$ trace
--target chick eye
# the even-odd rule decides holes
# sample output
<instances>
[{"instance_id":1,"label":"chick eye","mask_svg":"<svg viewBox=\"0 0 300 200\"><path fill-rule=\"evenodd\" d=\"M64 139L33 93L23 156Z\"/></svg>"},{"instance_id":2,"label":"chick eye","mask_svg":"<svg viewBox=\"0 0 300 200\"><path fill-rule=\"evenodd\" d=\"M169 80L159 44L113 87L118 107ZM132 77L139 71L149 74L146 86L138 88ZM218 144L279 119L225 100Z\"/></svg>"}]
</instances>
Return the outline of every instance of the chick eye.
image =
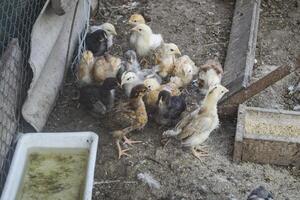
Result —
<instances>
[{"instance_id":1,"label":"chick eye","mask_svg":"<svg viewBox=\"0 0 300 200\"><path fill-rule=\"evenodd\" d=\"M129 79L131 78L127 78L127 81L131 80Z\"/></svg>"},{"instance_id":2,"label":"chick eye","mask_svg":"<svg viewBox=\"0 0 300 200\"><path fill-rule=\"evenodd\" d=\"M172 51L174 51L174 49L169 49Z\"/></svg>"},{"instance_id":3,"label":"chick eye","mask_svg":"<svg viewBox=\"0 0 300 200\"><path fill-rule=\"evenodd\" d=\"M142 31L142 29L139 29L139 31Z\"/></svg>"},{"instance_id":4,"label":"chick eye","mask_svg":"<svg viewBox=\"0 0 300 200\"><path fill-rule=\"evenodd\" d=\"M134 22L137 22L137 20L134 20Z\"/></svg>"}]
</instances>

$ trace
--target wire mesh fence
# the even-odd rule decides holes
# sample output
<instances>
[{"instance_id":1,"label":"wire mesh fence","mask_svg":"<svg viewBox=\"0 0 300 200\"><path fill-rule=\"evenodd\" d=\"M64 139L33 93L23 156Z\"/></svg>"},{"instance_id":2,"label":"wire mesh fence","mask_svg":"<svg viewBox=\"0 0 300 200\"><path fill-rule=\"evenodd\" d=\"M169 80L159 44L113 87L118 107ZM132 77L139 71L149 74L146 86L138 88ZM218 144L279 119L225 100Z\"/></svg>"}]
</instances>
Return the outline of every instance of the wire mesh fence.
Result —
<instances>
[{"instance_id":1,"label":"wire mesh fence","mask_svg":"<svg viewBox=\"0 0 300 200\"><path fill-rule=\"evenodd\" d=\"M46 1L47 0L1 0L0 5L0 195L4 185L14 150L15 143L14 142L18 131L22 132L23 127L20 121L21 106L25 98L27 89L29 85L31 73L28 62L28 60L30 53L30 38L33 25Z\"/></svg>"}]
</instances>

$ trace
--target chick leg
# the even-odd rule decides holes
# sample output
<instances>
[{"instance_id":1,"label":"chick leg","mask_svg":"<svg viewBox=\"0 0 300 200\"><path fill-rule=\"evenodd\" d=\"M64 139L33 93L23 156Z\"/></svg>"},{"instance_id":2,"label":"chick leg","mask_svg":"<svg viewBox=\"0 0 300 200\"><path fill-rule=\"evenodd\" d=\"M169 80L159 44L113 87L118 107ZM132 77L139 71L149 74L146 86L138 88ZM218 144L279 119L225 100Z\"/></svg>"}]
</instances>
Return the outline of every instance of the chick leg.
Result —
<instances>
[{"instance_id":1,"label":"chick leg","mask_svg":"<svg viewBox=\"0 0 300 200\"><path fill-rule=\"evenodd\" d=\"M130 157L132 155L125 153L129 150L131 149L126 149L122 150L120 145L120 141L118 140L116 140L116 142L118 150L118 158L120 159L122 155Z\"/></svg>"},{"instance_id":2,"label":"chick leg","mask_svg":"<svg viewBox=\"0 0 300 200\"><path fill-rule=\"evenodd\" d=\"M140 143L143 141L137 141L131 140L125 136L123 136L124 142L123 144L127 144L131 146L133 146L133 144Z\"/></svg>"},{"instance_id":3,"label":"chick leg","mask_svg":"<svg viewBox=\"0 0 300 200\"><path fill-rule=\"evenodd\" d=\"M201 160L201 157L207 157L208 156L208 152L205 151L200 149L195 149L197 148L193 147L191 149L193 155L200 160Z\"/></svg>"}]
</instances>

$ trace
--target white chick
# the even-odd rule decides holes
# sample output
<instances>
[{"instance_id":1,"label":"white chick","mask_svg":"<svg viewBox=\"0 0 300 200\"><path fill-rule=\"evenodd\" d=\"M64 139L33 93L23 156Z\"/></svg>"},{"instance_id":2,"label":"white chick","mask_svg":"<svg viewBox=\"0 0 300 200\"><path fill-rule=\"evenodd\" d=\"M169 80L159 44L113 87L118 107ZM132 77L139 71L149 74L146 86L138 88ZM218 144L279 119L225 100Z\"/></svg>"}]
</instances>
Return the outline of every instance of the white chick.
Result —
<instances>
[{"instance_id":1,"label":"white chick","mask_svg":"<svg viewBox=\"0 0 300 200\"><path fill-rule=\"evenodd\" d=\"M176 60L174 69L173 74L176 77L180 78L182 82L181 88L189 84L192 80L194 75L198 73L198 69L193 61L186 55L184 55Z\"/></svg>"},{"instance_id":2,"label":"white chick","mask_svg":"<svg viewBox=\"0 0 300 200\"><path fill-rule=\"evenodd\" d=\"M202 93L206 93L209 87L216 85L221 83L222 76L223 74L223 70L221 65L218 61L212 60L208 60L204 65L200 66L199 79L199 86L202 92Z\"/></svg>"},{"instance_id":3,"label":"white chick","mask_svg":"<svg viewBox=\"0 0 300 200\"><path fill-rule=\"evenodd\" d=\"M139 24L130 30L138 34L136 40L133 45L138 55L143 57L149 55L150 55L151 51L153 51L159 47L163 42L163 39L161 35L159 34L153 34L151 29L148 25L144 24Z\"/></svg>"},{"instance_id":4,"label":"white chick","mask_svg":"<svg viewBox=\"0 0 300 200\"><path fill-rule=\"evenodd\" d=\"M159 48L157 52L155 54L155 61L157 66L158 64L158 69L159 75L163 77L164 78L170 74L172 74L175 66L176 55L181 55L181 53L177 45L173 43L164 43L161 48Z\"/></svg>"},{"instance_id":5,"label":"white chick","mask_svg":"<svg viewBox=\"0 0 300 200\"><path fill-rule=\"evenodd\" d=\"M207 156L207 153L199 148L199 144L200 145L207 140L211 132L218 127L219 123L217 108L217 104L218 102L228 90L223 86L219 84L210 88L204 100L202 107L194 111L180 120L176 126L173 130L168 130L163 133L163 136L169 137L176 136L182 141L182 145L186 147L190 147L193 155L199 159L203 156Z\"/></svg>"},{"instance_id":6,"label":"white chick","mask_svg":"<svg viewBox=\"0 0 300 200\"><path fill-rule=\"evenodd\" d=\"M122 75L121 80L121 86L124 90L127 97L130 97L131 91L134 87L140 84L143 84L143 80L134 72L129 72L125 71Z\"/></svg>"}]
</instances>

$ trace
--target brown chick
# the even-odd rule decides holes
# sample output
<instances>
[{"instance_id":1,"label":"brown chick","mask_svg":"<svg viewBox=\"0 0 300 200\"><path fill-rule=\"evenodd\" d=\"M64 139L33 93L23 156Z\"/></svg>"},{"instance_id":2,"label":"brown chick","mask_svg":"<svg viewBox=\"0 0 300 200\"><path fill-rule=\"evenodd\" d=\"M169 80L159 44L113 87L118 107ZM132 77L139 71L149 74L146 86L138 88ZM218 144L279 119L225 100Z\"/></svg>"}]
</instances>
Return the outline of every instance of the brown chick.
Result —
<instances>
[{"instance_id":1,"label":"brown chick","mask_svg":"<svg viewBox=\"0 0 300 200\"><path fill-rule=\"evenodd\" d=\"M129 149L122 150L120 144L120 140L124 138L124 143L131 145L135 143L142 142L140 141L134 141L130 140L125 136L129 133L135 130L140 130L144 128L148 121L148 118L146 110L145 105L142 98L147 93L147 88L142 84L141 84L134 87L131 92L130 99L126 102L119 105L114 113L113 117L121 126L119 130L112 131L112 134L115 139L118 150L119 158L120 159L122 155L128 156L130 155L126 153Z\"/></svg>"},{"instance_id":2,"label":"brown chick","mask_svg":"<svg viewBox=\"0 0 300 200\"><path fill-rule=\"evenodd\" d=\"M94 66L93 76L95 81L99 83L103 83L103 81L107 78L111 77L115 78L120 67L121 61L121 59L117 57L107 54L105 54L105 55L98 58L95 63Z\"/></svg>"},{"instance_id":3,"label":"brown chick","mask_svg":"<svg viewBox=\"0 0 300 200\"><path fill-rule=\"evenodd\" d=\"M204 65L200 66L199 79L199 87L203 90L201 91L206 92L209 88L210 87L214 85L219 84L221 83L221 79L223 74L223 70L221 65L218 61L212 60L207 60L207 61Z\"/></svg>"},{"instance_id":4,"label":"brown chick","mask_svg":"<svg viewBox=\"0 0 300 200\"><path fill-rule=\"evenodd\" d=\"M181 55L181 53L179 49L176 44L172 43L164 43L160 49L158 49L155 55L155 62L157 66L158 64L158 71L160 76L164 78L171 74L172 74L173 71L175 66L176 55Z\"/></svg>"},{"instance_id":5,"label":"brown chick","mask_svg":"<svg viewBox=\"0 0 300 200\"><path fill-rule=\"evenodd\" d=\"M182 141L182 145L186 147L190 147L193 155L199 159L203 156L205 156L205 152L198 147L201 144L206 141L212 131L217 128L219 124L219 120L217 110L217 104L218 102L228 90L223 86L219 84L210 88L204 100L203 106L186 116L180 121L178 123L174 129L165 131L162 135L168 137L175 136Z\"/></svg>"},{"instance_id":6,"label":"brown chick","mask_svg":"<svg viewBox=\"0 0 300 200\"><path fill-rule=\"evenodd\" d=\"M79 82L82 84L91 84L93 80L92 71L93 71L93 67L95 60L92 52L90 51L84 51L82 55L82 57L79 64L78 75Z\"/></svg>"},{"instance_id":7,"label":"brown chick","mask_svg":"<svg viewBox=\"0 0 300 200\"><path fill-rule=\"evenodd\" d=\"M186 55L185 55L181 57L177 59L176 59L173 75L178 77L180 78L182 82L182 86L180 87L183 87L189 84L192 80L194 75L198 73L198 69L193 61Z\"/></svg>"},{"instance_id":8,"label":"brown chick","mask_svg":"<svg viewBox=\"0 0 300 200\"><path fill-rule=\"evenodd\" d=\"M152 110L157 106L156 104L158 99L159 93L163 90L169 91L171 95L174 96L180 95L180 91L177 87L173 82L169 82L165 84L161 85L159 83L156 78L149 78L145 80L144 79L144 84L148 89L149 92L146 94L144 99L145 101L146 106L150 108L150 110Z\"/></svg>"}]
</instances>

